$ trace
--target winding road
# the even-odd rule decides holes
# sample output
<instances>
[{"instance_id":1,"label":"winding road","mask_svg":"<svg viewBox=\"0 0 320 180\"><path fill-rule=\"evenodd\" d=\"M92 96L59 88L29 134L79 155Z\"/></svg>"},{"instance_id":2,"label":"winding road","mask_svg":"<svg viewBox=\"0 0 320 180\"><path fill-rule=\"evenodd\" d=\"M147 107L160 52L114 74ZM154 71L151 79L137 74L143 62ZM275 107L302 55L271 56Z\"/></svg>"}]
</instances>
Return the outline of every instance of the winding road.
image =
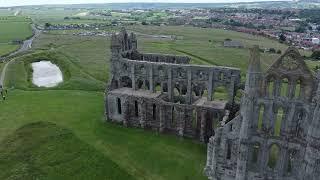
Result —
<instances>
[{"instance_id":1,"label":"winding road","mask_svg":"<svg viewBox=\"0 0 320 180\"><path fill-rule=\"evenodd\" d=\"M0 76L0 87L3 87L4 80L8 65L10 64L13 59L12 57L20 53L22 53L27 51L32 48L32 44L35 38L36 38L40 35L42 31L36 28L34 24L32 24L31 27L32 27L33 35L32 37L24 41L20 48L15 51L4 57L0 57L0 61L7 62L3 68L1 73Z\"/></svg>"}]
</instances>

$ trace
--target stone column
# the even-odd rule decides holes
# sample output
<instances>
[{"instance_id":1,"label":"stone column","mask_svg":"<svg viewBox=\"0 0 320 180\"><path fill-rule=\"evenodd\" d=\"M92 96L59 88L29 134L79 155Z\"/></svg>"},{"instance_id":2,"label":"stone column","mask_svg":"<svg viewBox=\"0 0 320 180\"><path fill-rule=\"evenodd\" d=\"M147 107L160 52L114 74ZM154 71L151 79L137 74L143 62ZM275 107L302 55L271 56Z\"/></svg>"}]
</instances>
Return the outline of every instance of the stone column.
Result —
<instances>
[{"instance_id":1,"label":"stone column","mask_svg":"<svg viewBox=\"0 0 320 180\"><path fill-rule=\"evenodd\" d=\"M231 80L228 91L230 92L228 92L229 98L229 102L234 102L235 90L235 76L233 76L232 75Z\"/></svg>"},{"instance_id":2,"label":"stone column","mask_svg":"<svg viewBox=\"0 0 320 180\"><path fill-rule=\"evenodd\" d=\"M181 108L179 110L179 115L178 119L179 121L178 132L179 136L184 136L185 119L185 110Z\"/></svg>"},{"instance_id":3,"label":"stone column","mask_svg":"<svg viewBox=\"0 0 320 180\"><path fill-rule=\"evenodd\" d=\"M154 93L155 91L153 79L153 68L151 64L149 67L149 90Z\"/></svg>"},{"instance_id":4,"label":"stone column","mask_svg":"<svg viewBox=\"0 0 320 180\"><path fill-rule=\"evenodd\" d=\"M259 157L260 156L258 164L259 163L260 163L259 170L260 173L263 173L264 172L266 167L267 167L268 158L269 154L269 151L268 146L266 141L262 141L264 142L261 142L260 151Z\"/></svg>"},{"instance_id":5,"label":"stone column","mask_svg":"<svg viewBox=\"0 0 320 180\"><path fill-rule=\"evenodd\" d=\"M206 134L205 130L206 126L206 122L205 113L206 113L205 109L201 109L201 113L200 128L200 140L201 142L205 142L205 132Z\"/></svg>"},{"instance_id":6,"label":"stone column","mask_svg":"<svg viewBox=\"0 0 320 180\"><path fill-rule=\"evenodd\" d=\"M213 87L213 71L210 71L209 74L208 89L208 101L212 101Z\"/></svg>"},{"instance_id":7,"label":"stone column","mask_svg":"<svg viewBox=\"0 0 320 180\"><path fill-rule=\"evenodd\" d=\"M217 164L216 155L216 148L218 148L217 145L217 137L213 136L209 139L209 143L207 145L207 160L206 164L205 171L206 176L211 177L215 176L216 172L216 162Z\"/></svg>"},{"instance_id":8,"label":"stone column","mask_svg":"<svg viewBox=\"0 0 320 180\"><path fill-rule=\"evenodd\" d=\"M287 163L286 163L288 159L287 158L287 149L285 147L281 147L280 154L279 158L277 162L277 175L279 179L283 179L284 178L280 178L284 176L286 171Z\"/></svg>"},{"instance_id":9,"label":"stone column","mask_svg":"<svg viewBox=\"0 0 320 180\"><path fill-rule=\"evenodd\" d=\"M129 110L129 102L128 104L127 99L125 99L122 106L123 108L123 125L126 127L128 127L129 122L128 122L130 117Z\"/></svg>"},{"instance_id":10,"label":"stone column","mask_svg":"<svg viewBox=\"0 0 320 180\"><path fill-rule=\"evenodd\" d=\"M135 91L137 88L136 89L135 76L135 68L134 64L132 64L131 69L131 77L132 83L132 87Z\"/></svg>"},{"instance_id":11,"label":"stone column","mask_svg":"<svg viewBox=\"0 0 320 180\"><path fill-rule=\"evenodd\" d=\"M275 82L274 86L275 84L274 90L275 88L275 95L276 97L281 95L282 81L281 79L277 79L276 78Z\"/></svg>"},{"instance_id":12,"label":"stone column","mask_svg":"<svg viewBox=\"0 0 320 180\"><path fill-rule=\"evenodd\" d=\"M191 104L192 102L192 75L191 68L188 68L187 75L187 82L188 80L187 85L187 91L186 100L187 104Z\"/></svg>"},{"instance_id":13,"label":"stone column","mask_svg":"<svg viewBox=\"0 0 320 180\"><path fill-rule=\"evenodd\" d=\"M168 83L167 87L168 91L168 95L169 101L173 101L173 95L172 80L172 69L169 65L168 70Z\"/></svg>"},{"instance_id":14,"label":"stone column","mask_svg":"<svg viewBox=\"0 0 320 180\"><path fill-rule=\"evenodd\" d=\"M139 110L140 124L141 128L145 128L146 114L146 103L144 101L140 101L138 105L139 106Z\"/></svg>"},{"instance_id":15,"label":"stone column","mask_svg":"<svg viewBox=\"0 0 320 180\"><path fill-rule=\"evenodd\" d=\"M159 120L160 118L159 131L162 132L163 132L165 128L165 106L161 105L159 105Z\"/></svg>"}]
</instances>

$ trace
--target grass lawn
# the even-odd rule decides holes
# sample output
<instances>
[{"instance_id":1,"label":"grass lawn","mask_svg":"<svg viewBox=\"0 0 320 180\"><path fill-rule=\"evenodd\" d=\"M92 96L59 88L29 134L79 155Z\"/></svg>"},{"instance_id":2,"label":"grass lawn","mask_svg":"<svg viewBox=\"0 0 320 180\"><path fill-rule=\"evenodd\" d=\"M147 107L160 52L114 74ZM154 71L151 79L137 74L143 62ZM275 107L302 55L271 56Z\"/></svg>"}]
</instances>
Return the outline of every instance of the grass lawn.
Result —
<instances>
[{"instance_id":1,"label":"grass lawn","mask_svg":"<svg viewBox=\"0 0 320 180\"><path fill-rule=\"evenodd\" d=\"M66 90L29 91L14 90L9 92L8 100L0 102L0 107L1 111L0 118L0 141L5 142L7 147L3 147L5 152L12 148L17 150L21 157L27 157L31 153L32 156L38 157L46 151L42 148L49 147L60 147L67 143L74 145L67 140L63 141L58 139L53 145L46 141L42 142L44 147L35 148L35 152L27 151L25 153L18 150L15 142L24 142L9 140L14 138L15 134L21 132L21 130L15 131L26 124L42 121L53 123L74 133L77 143L69 149L63 149L58 152L71 151L79 152L79 143L81 149L84 143L91 145L85 153L92 153L103 154L101 161L105 162L109 159L119 166L119 169L125 169L127 173L131 174L138 179L160 179L165 180L170 179L174 180L183 179L205 179L202 173L205 164L206 152L205 145L195 143L190 140L180 138L168 135L162 135L141 129L125 128L119 125L104 122L103 94L99 92L94 92ZM86 171L81 163L69 163L62 164L58 167L62 174L76 171ZM38 132L31 133L30 137L47 137L48 133L40 128ZM43 174L39 174L46 176L45 179L55 179L57 174L45 169ZM49 160L40 158L39 161L31 160L35 167L39 167L40 163L50 163ZM0 171L0 177L8 177L7 171ZM16 162L8 162L4 165L11 165L18 168ZM12 159L16 159L14 155L8 156L1 156ZM51 158L55 154L49 154L47 158ZM21 159L21 163L30 163ZM40 143L41 138L33 143ZM80 162L85 161L86 157L83 158ZM26 141L31 142L26 136ZM98 163L93 159L93 163ZM81 177L86 177L84 173Z\"/></svg>"},{"instance_id":2,"label":"grass lawn","mask_svg":"<svg viewBox=\"0 0 320 180\"><path fill-rule=\"evenodd\" d=\"M3 141L0 146L0 178L3 179L130 179L136 179L118 166L118 165L91 146L77 138L70 130L60 127L52 123L44 122L43 121L25 125L17 130Z\"/></svg>"},{"instance_id":3,"label":"grass lawn","mask_svg":"<svg viewBox=\"0 0 320 180\"><path fill-rule=\"evenodd\" d=\"M10 44L6 43L2 43L4 44L0 44L0 56L2 56L14 51L18 48L19 48L19 45Z\"/></svg>"},{"instance_id":4,"label":"grass lawn","mask_svg":"<svg viewBox=\"0 0 320 180\"><path fill-rule=\"evenodd\" d=\"M23 40L32 35L32 30L30 25L31 21L30 20L25 18L26 17L12 17L8 16L10 17L0 17L0 42L5 43L7 43L13 40Z\"/></svg>"},{"instance_id":5,"label":"grass lawn","mask_svg":"<svg viewBox=\"0 0 320 180\"><path fill-rule=\"evenodd\" d=\"M0 16L0 56L6 55L7 54L16 50L20 46L17 44L12 44L12 41L19 40L24 40L31 36L32 34L32 29L30 25L30 20L25 17L5 16Z\"/></svg>"},{"instance_id":6,"label":"grass lawn","mask_svg":"<svg viewBox=\"0 0 320 180\"><path fill-rule=\"evenodd\" d=\"M96 174L97 180L106 175L99 168L109 167L114 169L114 174L110 173L110 179L122 175L128 178L166 180L207 179L203 176L206 154L206 146L188 139L181 139L175 136L159 134L141 129L127 128L104 121L104 97L103 93L108 77L110 53L109 47L110 39L105 37L82 37L52 32L43 34L35 40L33 47L34 53L15 58L8 68L5 84L9 87L15 87L14 91L10 89L7 101L0 101L0 140L5 146L0 146L0 167L12 167L17 171L17 177L27 177L31 175L43 179L60 179L59 174L72 177L75 172L79 172L75 179L86 179L84 162L98 167L96 172L89 168L88 173ZM255 44L268 48L273 47L283 51L287 46L270 40L255 36L229 31L188 27L176 27L134 26L128 28L141 33L138 37L139 49L145 52L154 52L187 55L191 56L193 64L206 64L239 67L245 75L249 56L248 48ZM54 88L49 89L37 88L30 82L32 71L29 63L40 60L49 60L61 67L64 77L64 82ZM220 45L225 38L229 38L242 41L245 45L244 49L225 48ZM167 34L182 37L174 41L163 39L145 38L142 34ZM278 55L264 53L262 57L262 64L264 69L272 63ZM55 172L50 164L56 162L50 157L56 157L62 160L67 159L72 161L61 163L55 167L62 173ZM0 172L0 179L12 178L10 168ZM47 157L41 155L46 152L48 148L52 148ZM312 68L317 63L307 61ZM24 143L18 140L23 133ZM20 146L26 146L25 151L19 150ZM35 159L24 159L19 157L35 157ZM82 158L74 159L76 153ZM53 138L53 142L48 141L48 137ZM8 153L16 151L16 155ZM101 162L96 161L98 156ZM40 170L36 173L35 168ZM55 154L53 150L58 150Z\"/></svg>"}]
</instances>

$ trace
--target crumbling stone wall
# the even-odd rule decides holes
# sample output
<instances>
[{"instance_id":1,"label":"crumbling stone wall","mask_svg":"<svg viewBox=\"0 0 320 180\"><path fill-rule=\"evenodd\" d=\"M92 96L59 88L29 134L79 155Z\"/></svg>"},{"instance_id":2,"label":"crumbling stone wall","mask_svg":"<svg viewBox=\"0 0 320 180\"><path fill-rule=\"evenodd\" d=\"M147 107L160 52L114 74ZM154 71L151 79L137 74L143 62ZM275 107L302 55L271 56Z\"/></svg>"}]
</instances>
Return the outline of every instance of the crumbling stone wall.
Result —
<instances>
[{"instance_id":1,"label":"crumbling stone wall","mask_svg":"<svg viewBox=\"0 0 320 180\"><path fill-rule=\"evenodd\" d=\"M244 94L241 101L240 113L237 117L218 128L215 135L211 137L208 144L207 161L205 172L209 179L218 180L266 180L314 180L319 179L320 165L320 71L316 78L306 65L297 49L290 47L265 73L261 71L260 65L259 48L255 47L251 52L250 64L248 69Z\"/></svg>"},{"instance_id":2,"label":"crumbling stone wall","mask_svg":"<svg viewBox=\"0 0 320 180\"><path fill-rule=\"evenodd\" d=\"M111 50L112 54L111 63L111 78L106 93L106 112L108 120L122 123L126 126L148 128L162 132L174 133L180 136L195 138L206 143L214 133L214 130L223 118L228 119L230 114L225 112L238 111L234 108L236 91L240 88L240 70L235 68L193 65L189 64L190 58L186 56L181 56L158 54L145 54L137 52L137 42L136 37L133 33L129 35L123 28L120 33L112 35ZM213 98L216 91L219 87L224 87L227 91L229 99L223 100Z\"/></svg>"}]
</instances>

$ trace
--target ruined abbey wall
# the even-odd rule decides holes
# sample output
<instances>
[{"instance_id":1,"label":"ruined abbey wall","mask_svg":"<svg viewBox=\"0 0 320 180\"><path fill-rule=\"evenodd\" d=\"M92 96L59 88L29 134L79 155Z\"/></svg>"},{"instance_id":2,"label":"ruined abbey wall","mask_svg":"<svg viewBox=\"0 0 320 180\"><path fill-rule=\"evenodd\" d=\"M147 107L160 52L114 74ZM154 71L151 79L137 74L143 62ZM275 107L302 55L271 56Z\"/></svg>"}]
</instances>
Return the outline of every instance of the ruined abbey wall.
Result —
<instances>
[{"instance_id":1,"label":"ruined abbey wall","mask_svg":"<svg viewBox=\"0 0 320 180\"><path fill-rule=\"evenodd\" d=\"M125 30L116 35L113 35L111 48L112 54L111 65L111 80L108 87L106 102L106 111L109 120L120 122L127 126L131 126L154 129L163 132L168 132L183 136L196 138L202 141L208 141L209 137L214 134L214 129L224 117L229 119L229 111L235 111L234 100L237 91L240 87L240 73L239 69L232 68L194 65L189 64L190 58L186 56L181 56L157 54L145 54L137 52L137 41L134 34L129 35ZM228 98L223 100L213 98L217 89L222 87L226 90Z\"/></svg>"},{"instance_id":2,"label":"ruined abbey wall","mask_svg":"<svg viewBox=\"0 0 320 180\"><path fill-rule=\"evenodd\" d=\"M257 47L252 50L246 83L245 92L242 98L240 109L240 115L216 130L215 136L211 137L208 145L207 164L205 170L206 174L210 179L219 180L266 180L303 180L307 179L314 180L319 179L320 171L320 115L320 72L317 79L308 68L297 50L293 48L289 48L266 72L262 72L260 67L259 51Z\"/></svg>"},{"instance_id":3,"label":"ruined abbey wall","mask_svg":"<svg viewBox=\"0 0 320 180\"><path fill-rule=\"evenodd\" d=\"M245 86L239 109L235 100L236 93L241 87L239 69L222 67L191 65L189 57L185 56L140 53L137 49L136 35L127 33L124 29L119 33L112 36L111 49L112 53L111 64L111 78L106 91L106 112L107 120L120 123L125 126L151 129L156 131L170 133L180 136L194 138L203 142L208 142L207 157L205 172L209 179L216 180L318 180L320 176L320 71L315 76L308 68L298 50L290 48L274 62L266 72L261 71L260 63L259 48L255 46L251 51ZM227 99L216 98L216 94L222 86L227 93Z\"/></svg>"}]
</instances>

